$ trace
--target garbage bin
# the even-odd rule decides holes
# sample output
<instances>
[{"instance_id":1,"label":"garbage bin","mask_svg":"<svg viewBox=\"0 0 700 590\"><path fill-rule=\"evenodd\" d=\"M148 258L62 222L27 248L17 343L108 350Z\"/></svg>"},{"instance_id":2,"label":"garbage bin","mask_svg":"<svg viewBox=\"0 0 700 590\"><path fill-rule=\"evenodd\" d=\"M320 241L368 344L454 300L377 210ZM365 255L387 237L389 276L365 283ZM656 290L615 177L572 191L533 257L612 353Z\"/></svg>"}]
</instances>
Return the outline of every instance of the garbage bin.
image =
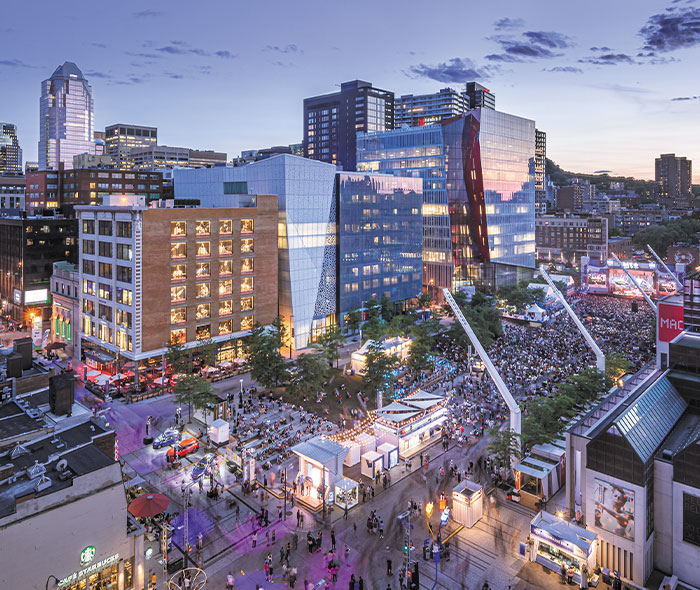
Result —
<instances>
[{"instance_id":1,"label":"garbage bin","mask_svg":"<svg viewBox=\"0 0 700 590\"><path fill-rule=\"evenodd\" d=\"M601 576L603 583L607 584L611 584L612 583L612 579L610 575L610 571L609 568L602 568L601 572Z\"/></svg>"}]
</instances>

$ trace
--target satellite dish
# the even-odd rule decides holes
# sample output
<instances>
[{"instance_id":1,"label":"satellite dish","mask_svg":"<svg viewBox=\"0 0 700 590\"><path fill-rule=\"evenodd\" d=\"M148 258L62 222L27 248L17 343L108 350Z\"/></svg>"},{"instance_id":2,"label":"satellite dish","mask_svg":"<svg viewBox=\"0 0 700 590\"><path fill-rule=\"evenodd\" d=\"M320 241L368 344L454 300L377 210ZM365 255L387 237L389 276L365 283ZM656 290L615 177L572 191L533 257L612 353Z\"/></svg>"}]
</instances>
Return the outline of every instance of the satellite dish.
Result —
<instances>
[{"instance_id":1,"label":"satellite dish","mask_svg":"<svg viewBox=\"0 0 700 590\"><path fill-rule=\"evenodd\" d=\"M61 472L65 471L68 467L68 464L66 459L65 458L58 461L55 466L57 471Z\"/></svg>"}]
</instances>

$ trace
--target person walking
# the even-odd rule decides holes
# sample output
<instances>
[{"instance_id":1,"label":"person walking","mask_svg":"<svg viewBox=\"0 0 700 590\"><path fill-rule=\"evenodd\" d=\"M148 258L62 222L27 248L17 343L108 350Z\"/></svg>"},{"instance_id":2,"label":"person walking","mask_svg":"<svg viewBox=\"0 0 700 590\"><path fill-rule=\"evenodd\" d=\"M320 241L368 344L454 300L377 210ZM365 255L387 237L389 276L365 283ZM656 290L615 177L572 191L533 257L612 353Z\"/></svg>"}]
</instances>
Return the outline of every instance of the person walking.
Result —
<instances>
[{"instance_id":1,"label":"person walking","mask_svg":"<svg viewBox=\"0 0 700 590\"><path fill-rule=\"evenodd\" d=\"M391 577L393 575L392 568L392 560L389 558L387 558L387 576Z\"/></svg>"},{"instance_id":2,"label":"person walking","mask_svg":"<svg viewBox=\"0 0 700 590\"><path fill-rule=\"evenodd\" d=\"M233 590L234 584L234 577L233 575L230 571L227 576L227 587L226 585L227 590Z\"/></svg>"},{"instance_id":3,"label":"person walking","mask_svg":"<svg viewBox=\"0 0 700 590\"><path fill-rule=\"evenodd\" d=\"M253 532L252 541L252 548L256 548L257 544L257 531L255 531Z\"/></svg>"}]
</instances>

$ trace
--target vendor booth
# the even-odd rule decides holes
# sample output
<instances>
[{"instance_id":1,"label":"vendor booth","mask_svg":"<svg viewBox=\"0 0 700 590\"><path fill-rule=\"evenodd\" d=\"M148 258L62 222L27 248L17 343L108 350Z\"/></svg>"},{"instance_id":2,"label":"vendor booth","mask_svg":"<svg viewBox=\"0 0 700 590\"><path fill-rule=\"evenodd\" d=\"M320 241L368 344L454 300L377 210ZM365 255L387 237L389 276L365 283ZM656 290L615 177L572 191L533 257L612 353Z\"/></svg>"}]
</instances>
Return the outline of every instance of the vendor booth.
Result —
<instances>
[{"instance_id":1,"label":"vendor booth","mask_svg":"<svg viewBox=\"0 0 700 590\"><path fill-rule=\"evenodd\" d=\"M375 436L369 433L361 433L355 440L360 448L360 455L367 453L367 452L376 450L377 442Z\"/></svg>"},{"instance_id":2,"label":"vendor booth","mask_svg":"<svg viewBox=\"0 0 700 590\"><path fill-rule=\"evenodd\" d=\"M403 361L409 354L412 338L396 336L398 337L382 339L379 344L384 349L384 353L389 356L395 356ZM377 343L373 340L367 340L361 348L351 354L351 367L354 372L358 374L364 374L366 366L366 357L370 347Z\"/></svg>"},{"instance_id":3,"label":"vendor booth","mask_svg":"<svg viewBox=\"0 0 700 590\"><path fill-rule=\"evenodd\" d=\"M359 463L361 455L361 444L356 441L358 440L351 440L347 441L343 441L341 444L349 450L344 462L344 466L351 467Z\"/></svg>"},{"instance_id":4,"label":"vendor booth","mask_svg":"<svg viewBox=\"0 0 700 590\"><path fill-rule=\"evenodd\" d=\"M400 457L407 458L418 453L424 446L434 441L442 435L442 428L447 419L446 403L447 399L443 396L419 390L378 410L375 414L374 431L378 441L398 446Z\"/></svg>"},{"instance_id":5,"label":"vendor booth","mask_svg":"<svg viewBox=\"0 0 700 590\"><path fill-rule=\"evenodd\" d=\"M520 503L532 509L538 509L542 503L547 502L564 484L564 475L560 462L530 454L518 465L514 469L516 488L520 495Z\"/></svg>"},{"instance_id":6,"label":"vendor booth","mask_svg":"<svg viewBox=\"0 0 700 590\"><path fill-rule=\"evenodd\" d=\"M297 498L316 509L324 500L328 504L333 503L335 483L342 478L343 463L348 452L347 448L338 443L321 436L317 436L296 445L291 449L299 458L299 468L297 478Z\"/></svg>"},{"instance_id":7,"label":"vendor booth","mask_svg":"<svg viewBox=\"0 0 700 590\"><path fill-rule=\"evenodd\" d=\"M384 459L383 455L375 451L371 451L364 454L361 459L361 474L369 478L373 479L377 473L382 473L384 466Z\"/></svg>"},{"instance_id":8,"label":"vendor booth","mask_svg":"<svg viewBox=\"0 0 700 590\"><path fill-rule=\"evenodd\" d=\"M343 477L335 483L335 504L342 509L350 509L359 503L358 483L351 479Z\"/></svg>"},{"instance_id":9,"label":"vendor booth","mask_svg":"<svg viewBox=\"0 0 700 590\"><path fill-rule=\"evenodd\" d=\"M384 459L384 469L390 469L395 466L399 464L399 451L398 446L394 445L390 443L384 443L377 447L377 452L383 455Z\"/></svg>"},{"instance_id":10,"label":"vendor booth","mask_svg":"<svg viewBox=\"0 0 700 590\"><path fill-rule=\"evenodd\" d=\"M229 423L226 421L221 419L217 419L209 425L208 430L209 439L213 444L218 445L228 444L229 440Z\"/></svg>"},{"instance_id":11,"label":"vendor booth","mask_svg":"<svg viewBox=\"0 0 700 590\"><path fill-rule=\"evenodd\" d=\"M596 566L596 553L597 535L593 532L574 524L569 523L547 512L540 511L531 522L529 559L559 573L562 565L566 568L573 567L574 573L573 579L579 585L581 580L581 571L584 565L589 576L593 572Z\"/></svg>"},{"instance_id":12,"label":"vendor booth","mask_svg":"<svg viewBox=\"0 0 700 590\"><path fill-rule=\"evenodd\" d=\"M454 488L452 494L452 517L455 522L470 528L480 520L483 514L483 500L484 496L483 487L478 483L465 479Z\"/></svg>"},{"instance_id":13,"label":"vendor booth","mask_svg":"<svg viewBox=\"0 0 700 590\"><path fill-rule=\"evenodd\" d=\"M544 322L547 318L547 313L545 310L535 303L530 306L525 312L525 318L532 322L539 323Z\"/></svg>"}]
</instances>

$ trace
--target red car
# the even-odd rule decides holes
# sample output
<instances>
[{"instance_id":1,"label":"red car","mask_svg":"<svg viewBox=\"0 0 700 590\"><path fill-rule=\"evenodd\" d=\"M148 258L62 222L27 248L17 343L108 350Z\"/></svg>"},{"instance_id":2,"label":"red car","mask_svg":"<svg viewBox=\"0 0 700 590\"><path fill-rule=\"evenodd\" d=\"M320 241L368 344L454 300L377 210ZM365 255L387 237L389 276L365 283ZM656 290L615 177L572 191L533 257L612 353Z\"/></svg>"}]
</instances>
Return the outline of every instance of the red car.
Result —
<instances>
[{"instance_id":1,"label":"red car","mask_svg":"<svg viewBox=\"0 0 700 590\"><path fill-rule=\"evenodd\" d=\"M199 448L199 441L194 437L189 437L177 443L167 451L168 460L172 460L176 457L183 457L191 453L196 452Z\"/></svg>"}]
</instances>

